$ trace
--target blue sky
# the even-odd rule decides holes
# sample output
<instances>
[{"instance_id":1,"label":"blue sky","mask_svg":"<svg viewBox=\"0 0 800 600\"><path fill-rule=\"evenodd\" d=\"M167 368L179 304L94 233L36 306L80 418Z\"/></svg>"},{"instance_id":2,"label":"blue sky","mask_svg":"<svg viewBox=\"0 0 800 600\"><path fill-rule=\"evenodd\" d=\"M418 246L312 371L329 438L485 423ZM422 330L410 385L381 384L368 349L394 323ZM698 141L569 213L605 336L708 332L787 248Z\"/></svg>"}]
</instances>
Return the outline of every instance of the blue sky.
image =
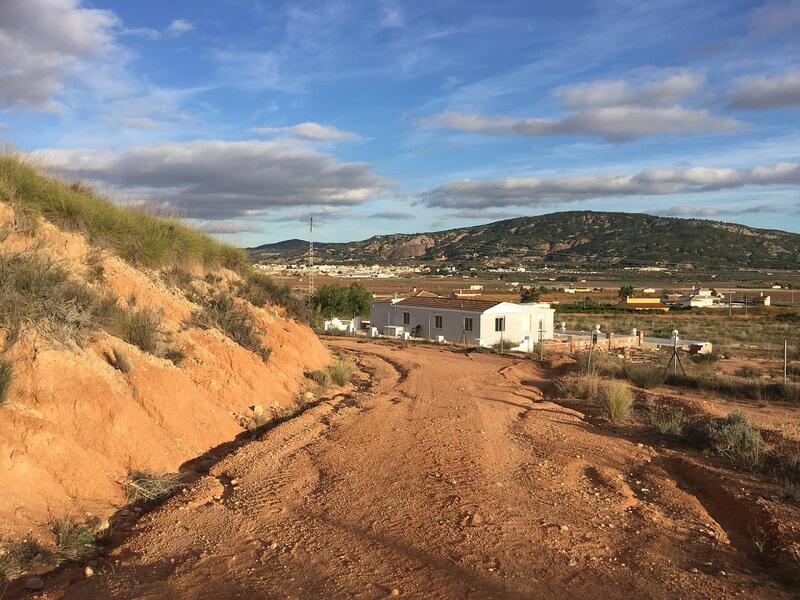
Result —
<instances>
[{"instance_id":1,"label":"blue sky","mask_svg":"<svg viewBox=\"0 0 800 600\"><path fill-rule=\"evenodd\" d=\"M582 2L385 1L273 2L242 0L147 2L56 0L4 0L0 5L0 138L31 154L34 160L70 178L87 179L122 202L161 203L205 230L237 244L249 245L307 235L307 217L314 215L319 240L359 240L378 233L427 231L563 210L616 210L723 220L800 232L800 0L765 2L630 1Z\"/></svg>"}]
</instances>

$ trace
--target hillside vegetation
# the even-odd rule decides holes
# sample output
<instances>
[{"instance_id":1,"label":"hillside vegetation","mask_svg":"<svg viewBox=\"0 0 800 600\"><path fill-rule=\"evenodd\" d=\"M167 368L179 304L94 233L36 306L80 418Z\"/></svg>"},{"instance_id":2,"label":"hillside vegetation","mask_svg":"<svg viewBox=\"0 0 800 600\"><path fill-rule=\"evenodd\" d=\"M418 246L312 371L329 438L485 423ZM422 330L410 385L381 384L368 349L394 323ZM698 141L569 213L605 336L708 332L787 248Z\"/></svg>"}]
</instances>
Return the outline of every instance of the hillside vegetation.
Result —
<instances>
[{"instance_id":1,"label":"hillside vegetation","mask_svg":"<svg viewBox=\"0 0 800 600\"><path fill-rule=\"evenodd\" d=\"M783 231L758 229L740 225L697 219L668 218L642 214L581 211L574 211L505 220L489 224L421 234L399 234L376 236L359 242L315 244L318 260L323 262L412 263L445 261L485 267L518 264L523 260L544 264L589 264L627 266L654 265L731 269L746 268L800 269L800 235ZM293 262L303 258L308 244L299 240L289 240L275 244L268 244L248 249L254 260L286 259Z\"/></svg>"},{"instance_id":2,"label":"hillside vegetation","mask_svg":"<svg viewBox=\"0 0 800 600\"><path fill-rule=\"evenodd\" d=\"M104 519L129 500L132 480L142 489L154 482L172 482L184 463L295 408L310 384L304 373L325 369L332 357L305 323L308 308L285 287L249 266L245 252L216 241L178 221L116 205L82 184L62 181L38 170L21 155L0 154L0 487L6 492L0 496L0 577L17 575L22 567L15 555L26 556L44 544L52 557L64 530L90 536L100 531Z\"/></svg>"}]
</instances>

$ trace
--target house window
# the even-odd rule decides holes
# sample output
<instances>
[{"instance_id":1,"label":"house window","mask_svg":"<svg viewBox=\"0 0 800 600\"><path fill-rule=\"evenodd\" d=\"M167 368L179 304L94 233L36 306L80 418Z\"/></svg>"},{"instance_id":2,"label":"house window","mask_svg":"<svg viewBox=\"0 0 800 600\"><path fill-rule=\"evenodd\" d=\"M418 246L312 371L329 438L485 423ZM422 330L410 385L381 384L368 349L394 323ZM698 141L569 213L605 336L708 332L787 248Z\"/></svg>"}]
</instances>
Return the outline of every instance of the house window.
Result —
<instances>
[{"instance_id":1,"label":"house window","mask_svg":"<svg viewBox=\"0 0 800 600\"><path fill-rule=\"evenodd\" d=\"M474 331L473 330L473 319L471 318L464 318L464 330L470 332Z\"/></svg>"},{"instance_id":2,"label":"house window","mask_svg":"<svg viewBox=\"0 0 800 600\"><path fill-rule=\"evenodd\" d=\"M434 328L437 329L442 329L443 325L443 317L440 315L435 315L434 318Z\"/></svg>"},{"instance_id":3,"label":"house window","mask_svg":"<svg viewBox=\"0 0 800 600\"><path fill-rule=\"evenodd\" d=\"M495 331L497 332L501 332L505 331L505 319L504 317L500 317L495 319Z\"/></svg>"},{"instance_id":4,"label":"house window","mask_svg":"<svg viewBox=\"0 0 800 600\"><path fill-rule=\"evenodd\" d=\"M403 312L403 325L409 325L410 323L410 313L408 312Z\"/></svg>"}]
</instances>

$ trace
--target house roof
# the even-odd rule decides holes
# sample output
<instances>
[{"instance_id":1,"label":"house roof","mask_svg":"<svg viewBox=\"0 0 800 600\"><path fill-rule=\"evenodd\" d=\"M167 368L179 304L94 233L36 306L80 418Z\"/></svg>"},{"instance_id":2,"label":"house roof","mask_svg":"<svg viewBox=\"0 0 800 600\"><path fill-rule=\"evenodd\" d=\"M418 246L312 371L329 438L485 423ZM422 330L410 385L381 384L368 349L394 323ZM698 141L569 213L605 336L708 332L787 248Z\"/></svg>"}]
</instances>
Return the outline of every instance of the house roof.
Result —
<instances>
[{"instance_id":1,"label":"house roof","mask_svg":"<svg viewBox=\"0 0 800 600\"><path fill-rule=\"evenodd\" d=\"M458 310L474 312L483 312L502 303L499 301L491 301L456 298L442 298L414 297L404 299L396 303L396 305L405 306L409 306L425 308Z\"/></svg>"},{"instance_id":2,"label":"house roof","mask_svg":"<svg viewBox=\"0 0 800 600\"><path fill-rule=\"evenodd\" d=\"M660 302L653 302L631 301L619 303L621 307L626 308L649 310L664 310L669 308L666 305Z\"/></svg>"}]
</instances>

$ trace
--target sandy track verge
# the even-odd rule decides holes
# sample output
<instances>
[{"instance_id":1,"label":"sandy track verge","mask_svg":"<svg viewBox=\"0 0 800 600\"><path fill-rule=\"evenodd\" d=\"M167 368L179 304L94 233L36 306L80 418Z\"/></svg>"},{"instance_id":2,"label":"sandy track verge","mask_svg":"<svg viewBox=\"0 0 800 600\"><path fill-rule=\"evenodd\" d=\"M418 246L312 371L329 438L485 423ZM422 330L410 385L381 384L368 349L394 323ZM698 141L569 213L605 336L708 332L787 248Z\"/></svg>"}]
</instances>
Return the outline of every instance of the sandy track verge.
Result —
<instances>
[{"instance_id":1,"label":"sandy track verge","mask_svg":"<svg viewBox=\"0 0 800 600\"><path fill-rule=\"evenodd\" d=\"M760 571L758 563L732 534L730 523L718 523L685 474L678 478L674 463L660 451L597 427L580 412L551 400L552 376L534 363L492 355L455 353L444 349L411 346L402 348L344 339L329 342L352 355L375 382L371 394L322 404L283 424L218 463L193 488L142 519L94 577L84 580L81 570L65 571L58 581L48 582L47 598L380 598L394 596L417 598L662 598L791 597Z\"/></svg>"}]
</instances>

